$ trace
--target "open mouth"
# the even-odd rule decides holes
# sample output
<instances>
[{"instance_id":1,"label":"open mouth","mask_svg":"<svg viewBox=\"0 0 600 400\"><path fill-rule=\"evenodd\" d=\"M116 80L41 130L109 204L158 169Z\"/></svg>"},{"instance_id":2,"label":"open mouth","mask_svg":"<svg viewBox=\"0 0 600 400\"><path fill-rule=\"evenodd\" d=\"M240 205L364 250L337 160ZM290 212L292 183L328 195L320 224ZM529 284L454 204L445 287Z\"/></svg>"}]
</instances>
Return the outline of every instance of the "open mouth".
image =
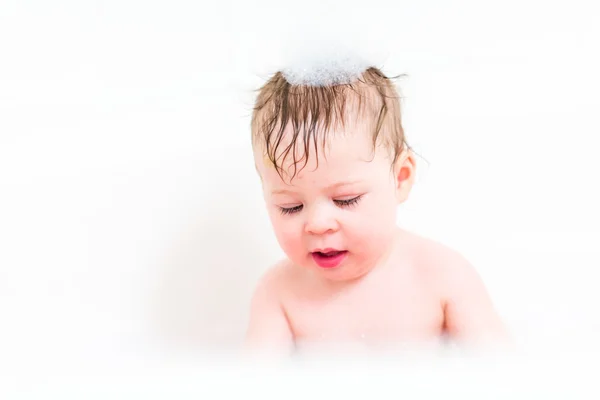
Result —
<instances>
[{"instance_id":1,"label":"open mouth","mask_svg":"<svg viewBox=\"0 0 600 400\"><path fill-rule=\"evenodd\" d=\"M312 255L314 260L320 267L325 268L333 268L338 266L343 261L346 256L348 252L344 250L340 251L336 250L321 252L313 252Z\"/></svg>"},{"instance_id":2,"label":"open mouth","mask_svg":"<svg viewBox=\"0 0 600 400\"><path fill-rule=\"evenodd\" d=\"M345 251L331 251L327 252L316 252L314 253L321 257L334 257L344 252Z\"/></svg>"}]
</instances>

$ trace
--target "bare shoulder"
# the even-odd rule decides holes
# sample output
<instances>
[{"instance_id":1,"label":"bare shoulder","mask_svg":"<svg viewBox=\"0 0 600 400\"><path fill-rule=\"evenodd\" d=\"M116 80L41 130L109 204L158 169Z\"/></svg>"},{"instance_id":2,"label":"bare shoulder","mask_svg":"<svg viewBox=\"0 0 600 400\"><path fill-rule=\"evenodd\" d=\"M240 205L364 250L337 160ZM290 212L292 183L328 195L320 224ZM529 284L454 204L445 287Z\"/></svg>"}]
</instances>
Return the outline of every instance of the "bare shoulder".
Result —
<instances>
[{"instance_id":1,"label":"bare shoulder","mask_svg":"<svg viewBox=\"0 0 600 400\"><path fill-rule=\"evenodd\" d=\"M291 272L290 264L285 261L280 261L266 270L259 279L252 296L250 311L250 317L246 334L245 343L247 348L265 348L289 351L293 344L293 337L289 323L282 300L282 296L290 281L289 277Z\"/></svg>"},{"instance_id":2,"label":"bare shoulder","mask_svg":"<svg viewBox=\"0 0 600 400\"><path fill-rule=\"evenodd\" d=\"M455 249L434 240L411 234L416 259L418 259L419 269L426 273L427 278L434 286L444 309L445 327L451 336L463 341L474 343L491 340L505 343L510 340L505 326L498 313L476 268L468 259Z\"/></svg>"},{"instance_id":3,"label":"bare shoulder","mask_svg":"<svg viewBox=\"0 0 600 400\"><path fill-rule=\"evenodd\" d=\"M277 262L265 270L259 279L255 291L255 296L260 294L262 292L269 292L273 296L279 297L280 294L285 290L292 280L292 276L295 272L291 263L286 259L282 259Z\"/></svg>"},{"instance_id":4,"label":"bare shoulder","mask_svg":"<svg viewBox=\"0 0 600 400\"><path fill-rule=\"evenodd\" d=\"M484 283L476 267L462 253L447 245L435 240L411 233L409 235L416 266L424 278L435 291L444 305L455 304L461 300L479 302L490 302Z\"/></svg>"},{"instance_id":5,"label":"bare shoulder","mask_svg":"<svg viewBox=\"0 0 600 400\"><path fill-rule=\"evenodd\" d=\"M408 246L411 250L412 256L421 271L437 281L442 281L447 284L464 275L471 275L475 273L475 269L466 257L456 250L438 241L410 232L403 233L409 242Z\"/></svg>"}]
</instances>

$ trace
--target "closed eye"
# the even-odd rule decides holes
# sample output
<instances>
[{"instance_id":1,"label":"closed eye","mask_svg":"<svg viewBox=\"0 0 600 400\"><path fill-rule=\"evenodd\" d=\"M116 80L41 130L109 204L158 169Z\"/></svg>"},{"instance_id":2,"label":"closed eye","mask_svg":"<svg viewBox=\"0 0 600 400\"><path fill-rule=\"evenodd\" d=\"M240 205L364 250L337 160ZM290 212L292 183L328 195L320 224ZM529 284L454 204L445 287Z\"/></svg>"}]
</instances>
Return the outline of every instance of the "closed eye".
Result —
<instances>
[{"instance_id":1,"label":"closed eye","mask_svg":"<svg viewBox=\"0 0 600 400\"><path fill-rule=\"evenodd\" d=\"M361 200L362 196L363 195L360 195L356 197L351 199L341 200L334 200L334 202L340 206L347 207L355 205Z\"/></svg>"},{"instance_id":2,"label":"closed eye","mask_svg":"<svg viewBox=\"0 0 600 400\"><path fill-rule=\"evenodd\" d=\"M298 212L302 209L302 205L297 205L299 206L289 207L290 208L279 207L280 210L282 214L286 215L291 214Z\"/></svg>"},{"instance_id":3,"label":"closed eye","mask_svg":"<svg viewBox=\"0 0 600 400\"><path fill-rule=\"evenodd\" d=\"M350 199L338 200L333 200L337 205L343 207L350 207L355 205L362 199L362 195L360 195ZM285 215L288 215L296 213L302 210L303 205L299 205L292 207L279 207L280 212Z\"/></svg>"}]
</instances>

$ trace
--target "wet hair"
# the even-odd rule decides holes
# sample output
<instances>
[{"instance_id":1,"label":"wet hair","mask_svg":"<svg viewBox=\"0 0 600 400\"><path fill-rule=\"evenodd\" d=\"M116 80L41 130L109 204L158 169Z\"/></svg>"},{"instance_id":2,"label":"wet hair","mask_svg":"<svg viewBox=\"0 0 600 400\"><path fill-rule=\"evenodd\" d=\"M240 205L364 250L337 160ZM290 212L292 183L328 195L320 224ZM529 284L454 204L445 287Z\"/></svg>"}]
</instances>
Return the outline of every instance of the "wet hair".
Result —
<instances>
[{"instance_id":1,"label":"wet hair","mask_svg":"<svg viewBox=\"0 0 600 400\"><path fill-rule=\"evenodd\" d=\"M294 85L288 82L281 71L274 74L258 91L251 118L252 147L260 146L282 179L284 172L282 166L288 156L293 157L293 171L290 180L299 172L297 167L300 162L305 161L300 170L306 166L312 149L318 157L319 148L324 149L331 134L331 130L341 126L350 133L352 124L357 123L367 127L371 132L374 152L378 144L383 145L390 153L392 167L404 149L410 149L406 141L401 119L400 96L392 80L404 75L389 78L376 67L369 67L356 79L349 83L335 84L326 86ZM289 123L292 128L291 137L286 137L285 131Z\"/></svg>"}]
</instances>

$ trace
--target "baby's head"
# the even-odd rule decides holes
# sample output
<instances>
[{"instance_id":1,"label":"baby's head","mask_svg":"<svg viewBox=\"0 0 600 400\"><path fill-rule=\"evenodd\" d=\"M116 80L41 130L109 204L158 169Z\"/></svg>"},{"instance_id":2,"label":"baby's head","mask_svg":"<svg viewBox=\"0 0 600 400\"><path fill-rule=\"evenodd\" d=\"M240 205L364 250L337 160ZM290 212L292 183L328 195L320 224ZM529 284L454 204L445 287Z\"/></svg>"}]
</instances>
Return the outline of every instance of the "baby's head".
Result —
<instances>
[{"instance_id":1,"label":"baby's head","mask_svg":"<svg viewBox=\"0 0 600 400\"><path fill-rule=\"evenodd\" d=\"M370 67L353 76L322 82L297 79L292 73L278 72L260 89L252 117L252 141L256 167L261 179L265 201L275 234L282 249L294 264L316 271L327 279L338 281L354 279L367 273L388 256L397 237L396 213L398 204L407 199L414 177L414 157L406 143L401 121L399 96L392 81L376 68Z\"/></svg>"}]
</instances>

